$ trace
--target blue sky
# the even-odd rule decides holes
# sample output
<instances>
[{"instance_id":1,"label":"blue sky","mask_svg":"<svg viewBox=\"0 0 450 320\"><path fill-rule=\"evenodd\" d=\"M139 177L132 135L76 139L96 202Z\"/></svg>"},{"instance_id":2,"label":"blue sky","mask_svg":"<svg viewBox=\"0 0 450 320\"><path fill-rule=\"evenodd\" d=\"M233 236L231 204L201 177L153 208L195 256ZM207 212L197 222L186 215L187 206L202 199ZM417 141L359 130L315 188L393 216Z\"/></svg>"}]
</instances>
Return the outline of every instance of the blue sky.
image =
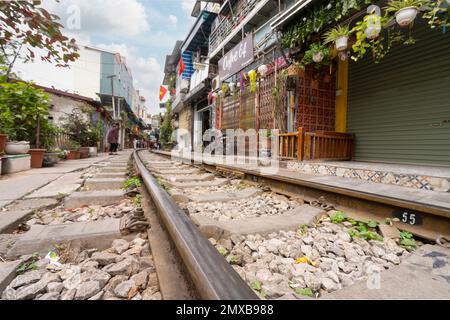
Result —
<instances>
[{"instance_id":1,"label":"blue sky","mask_svg":"<svg viewBox=\"0 0 450 320\"><path fill-rule=\"evenodd\" d=\"M189 15L196 0L61 0L59 4L54 0L44 0L43 5L51 12L61 16L61 22L66 28L65 32L68 36L75 37L80 44L98 47L118 52L127 57L127 65L131 67L136 86L147 99L147 106L152 114L160 111L158 107L158 90L162 80L165 56L172 51L176 40L183 40L194 22L194 18ZM41 72L32 71L30 66L21 66L21 72L26 74L28 70L37 78ZM76 12L80 13L78 21L73 19ZM55 87L58 87L58 83L54 83ZM80 21L79 28L76 22Z\"/></svg>"}]
</instances>

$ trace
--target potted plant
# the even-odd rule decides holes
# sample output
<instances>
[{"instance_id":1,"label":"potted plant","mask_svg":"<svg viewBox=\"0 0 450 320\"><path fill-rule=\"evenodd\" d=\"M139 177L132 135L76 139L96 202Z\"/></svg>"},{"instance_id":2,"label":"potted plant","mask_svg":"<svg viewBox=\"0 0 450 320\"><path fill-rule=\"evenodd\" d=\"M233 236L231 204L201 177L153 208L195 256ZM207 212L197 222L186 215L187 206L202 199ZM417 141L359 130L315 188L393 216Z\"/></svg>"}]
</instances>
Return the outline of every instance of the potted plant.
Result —
<instances>
[{"instance_id":1,"label":"potted plant","mask_svg":"<svg viewBox=\"0 0 450 320\"><path fill-rule=\"evenodd\" d=\"M6 143L5 150L6 154L13 155L26 154L29 152L30 148L30 143L27 141L9 141Z\"/></svg>"},{"instance_id":2,"label":"potted plant","mask_svg":"<svg viewBox=\"0 0 450 320\"><path fill-rule=\"evenodd\" d=\"M374 39L378 37L381 31L381 17L374 13L366 16L364 20L365 20L366 26L364 33L368 39Z\"/></svg>"},{"instance_id":3,"label":"potted plant","mask_svg":"<svg viewBox=\"0 0 450 320\"><path fill-rule=\"evenodd\" d=\"M389 2L386 8L386 14L394 13L397 23L402 27L410 25L416 17L420 7L421 7L427 2L423 0L394 0Z\"/></svg>"},{"instance_id":4,"label":"potted plant","mask_svg":"<svg viewBox=\"0 0 450 320\"><path fill-rule=\"evenodd\" d=\"M62 151L63 150L57 149L49 149L44 155L43 165L44 167L48 167L52 166L56 164L60 161L61 157L59 156Z\"/></svg>"},{"instance_id":5,"label":"potted plant","mask_svg":"<svg viewBox=\"0 0 450 320\"><path fill-rule=\"evenodd\" d=\"M324 43L327 44L334 43L337 51L342 51L348 48L348 41L350 34L350 32L349 25L338 25L338 26L328 31L324 34Z\"/></svg>"},{"instance_id":6,"label":"potted plant","mask_svg":"<svg viewBox=\"0 0 450 320\"><path fill-rule=\"evenodd\" d=\"M68 150L67 157L68 160L75 160L80 159L81 155L80 151L77 150L81 147L80 146L77 142L73 141L69 141L66 145L65 148Z\"/></svg>"},{"instance_id":7,"label":"potted plant","mask_svg":"<svg viewBox=\"0 0 450 320\"><path fill-rule=\"evenodd\" d=\"M330 51L329 47L323 45L323 44L319 43L315 43L310 46L309 50L306 51L301 61L300 66L300 67L304 69L307 65L314 63L316 68L319 69L324 65L328 65L331 63L330 56Z\"/></svg>"}]
</instances>

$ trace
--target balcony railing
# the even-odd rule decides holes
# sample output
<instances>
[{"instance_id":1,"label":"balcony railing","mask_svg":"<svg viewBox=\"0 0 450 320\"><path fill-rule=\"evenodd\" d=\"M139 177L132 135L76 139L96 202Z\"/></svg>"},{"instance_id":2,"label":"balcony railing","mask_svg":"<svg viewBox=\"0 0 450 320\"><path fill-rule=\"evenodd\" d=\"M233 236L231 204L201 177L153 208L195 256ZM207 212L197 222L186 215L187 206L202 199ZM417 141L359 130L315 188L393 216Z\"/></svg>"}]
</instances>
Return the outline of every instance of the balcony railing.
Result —
<instances>
[{"instance_id":1,"label":"balcony railing","mask_svg":"<svg viewBox=\"0 0 450 320\"><path fill-rule=\"evenodd\" d=\"M279 141L280 145L279 150L279 156L281 160L296 160L300 161L307 160L350 160L353 158L354 142L354 135L350 134L324 131L306 132L300 127L298 132L279 134Z\"/></svg>"},{"instance_id":2,"label":"balcony railing","mask_svg":"<svg viewBox=\"0 0 450 320\"><path fill-rule=\"evenodd\" d=\"M234 16L230 11L230 16L224 18L219 16L217 19L222 19L217 25L213 26L213 30L210 36L209 49L210 53L215 51L221 44L231 33L232 31L236 29L247 16L256 6L261 0L239 0L233 9Z\"/></svg>"}]
</instances>

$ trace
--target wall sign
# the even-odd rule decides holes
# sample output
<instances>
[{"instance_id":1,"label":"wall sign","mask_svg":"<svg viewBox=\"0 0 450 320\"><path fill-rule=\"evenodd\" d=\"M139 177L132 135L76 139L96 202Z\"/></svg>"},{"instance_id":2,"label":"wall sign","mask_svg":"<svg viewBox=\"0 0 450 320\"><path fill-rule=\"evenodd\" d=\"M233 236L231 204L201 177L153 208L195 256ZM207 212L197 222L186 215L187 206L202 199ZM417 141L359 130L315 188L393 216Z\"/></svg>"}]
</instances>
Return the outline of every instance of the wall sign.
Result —
<instances>
[{"instance_id":1,"label":"wall sign","mask_svg":"<svg viewBox=\"0 0 450 320\"><path fill-rule=\"evenodd\" d=\"M233 75L241 70L253 61L254 57L253 50L253 35L251 34L245 38L231 50L226 54L219 60L219 76L221 81L222 81Z\"/></svg>"}]
</instances>

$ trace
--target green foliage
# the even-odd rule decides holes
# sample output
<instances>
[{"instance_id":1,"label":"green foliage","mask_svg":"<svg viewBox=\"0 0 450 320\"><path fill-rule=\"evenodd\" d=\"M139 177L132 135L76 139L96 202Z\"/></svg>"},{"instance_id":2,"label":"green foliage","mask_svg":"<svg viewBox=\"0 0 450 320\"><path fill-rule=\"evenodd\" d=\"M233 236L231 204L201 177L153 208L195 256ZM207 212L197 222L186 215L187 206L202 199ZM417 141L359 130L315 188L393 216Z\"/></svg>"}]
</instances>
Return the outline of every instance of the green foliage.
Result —
<instances>
[{"instance_id":1,"label":"green foliage","mask_svg":"<svg viewBox=\"0 0 450 320\"><path fill-rule=\"evenodd\" d=\"M250 286L251 286L251 288L259 292L262 290L262 286L261 282L256 280L257 281L252 282Z\"/></svg>"},{"instance_id":2,"label":"green foliage","mask_svg":"<svg viewBox=\"0 0 450 320\"><path fill-rule=\"evenodd\" d=\"M314 63L316 68L319 69L323 66L325 65L329 65L331 63L330 52L330 48L319 43L315 43L310 46L309 50L306 51L302 60L301 59L300 67L304 69L307 65L312 64ZM323 55L323 59L321 62L317 63L313 61L313 56L318 53L322 53Z\"/></svg>"},{"instance_id":3,"label":"green foliage","mask_svg":"<svg viewBox=\"0 0 450 320\"><path fill-rule=\"evenodd\" d=\"M427 20L429 25L433 29L437 27L446 28L450 28L450 4L445 0L434 0L436 1L431 1L427 3L428 10L423 14L423 18Z\"/></svg>"},{"instance_id":4,"label":"green foliage","mask_svg":"<svg viewBox=\"0 0 450 320\"><path fill-rule=\"evenodd\" d=\"M314 296L313 291L309 288L296 288L295 291L298 294L304 296L312 297Z\"/></svg>"},{"instance_id":5,"label":"green foliage","mask_svg":"<svg viewBox=\"0 0 450 320\"><path fill-rule=\"evenodd\" d=\"M22 82L7 82L6 76L0 76L0 113L1 133L5 133L9 135L9 140L28 141L33 145L36 145L38 124L39 122L39 139L40 145L50 149L52 144L54 135L57 130L48 119L49 114L49 109L48 96L41 90L34 87L30 84Z\"/></svg>"},{"instance_id":6,"label":"green foliage","mask_svg":"<svg viewBox=\"0 0 450 320\"><path fill-rule=\"evenodd\" d=\"M133 203L135 207L141 207L142 203L142 195L139 194L137 195L133 198Z\"/></svg>"},{"instance_id":7,"label":"green foliage","mask_svg":"<svg viewBox=\"0 0 450 320\"><path fill-rule=\"evenodd\" d=\"M340 211L334 214L334 215L330 217L332 223L336 223L335 224L344 222L346 220L346 216L344 212Z\"/></svg>"},{"instance_id":8,"label":"green foliage","mask_svg":"<svg viewBox=\"0 0 450 320\"><path fill-rule=\"evenodd\" d=\"M413 238L413 234L410 233L405 231L401 231L403 232L400 232L400 246L411 252L415 250L417 246L415 239Z\"/></svg>"},{"instance_id":9,"label":"green foliage","mask_svg":"<svg viewBox=\"0 0 450 320\"><path fill-rule=\"evenodd\" d=\"M16 270L16 272L18 275L28 272L26 271L36 270L37 268L36 262L39 260L39 255L36 253L35 253L28 259L19 265Z\"/></svg>"},{"instance_id":10,"label":"green foliage","mask_svg":"<svg viewBox=\"0 0 450 320\"><path fill-rule=\"evenodd\" d=\"M41 60L56 64L56 66L67 67L69 62L74 61L79 57L78 48L74 39L70 39L64 36L61 31L63 27L59 22L59 17L50 13L40 5L42 1L0 1L0 51L4 57L7 68L5 73L8 77L16 60L21 60L25 62L32 60L36 57L35 49L38 49L40 61Z\"/></svg>"},{"instance_id":11,"label":"green foliage","mask_svg":"<svg viewBox=\"0 0 450 320\"><path fill-rule=\"evenodd\" d=\"M172 118L171 103L167 103L166 110L166 111L162 125L160 129L160 139L162 144L165 145L171 142L172 142L172 133L173 131Z\"/></svg>"},{"instance_id":12,"label":"green foliage","mask_svg":"<svg viewBox=\"0 0 450 320\"><path fill-rule=\"evenodd\" d=\"M338 26L326 32L323 37L325 45L326 44L334 43L338 38L345 36L347 37L350 36L350 32L349 25L338 25Z\"/></svg>"},{"instance_id":13,"label":"green foliage","mask_svg":"<svg viewBox=\"0 0 450 320\"><path fill-rule=\"evenodd\" d=\"M390 14L394 13L394 14L400 10L409 7L414 7L418 9L426 3L429 1L419 0L391 0L390 2L389 0L387 7L384 9L386 9L386 13Z\"/></svg>"},{"instance_id":14,"label":"green foliage","mask_svg":"<svg viewBox=\"0 0 450 320\"><path fill-rule=\"evenodd\" d=\"M223 256L227 256L226 255L228 252L224 247L220 246L218 247L217 248L218 252Z\"/></svg>"},{"instance_id":15,"label":"green foliage","mask_svg":"<svg viewBox=\"0 0 450 320\"><path fill-rule=\"evenodd\" d=\"M133 177L128 179L123 183L123 189L127 190L131 188L138 188L142 186L140 179L137 177Z\"/></svg>"},{"instance_id":16,"label":"green foliage","mask_svg":"<svg viewBox=\"0 0 450 320\"><path fill-rule=\"evenodd\" d=\"M93 147L97 146L101 138L102 132L101 126L92 123L90 117L90 113L88 109L75 109L72 113L68 114L62 118L61 128L63 132L67 134L71 139L71 140L84 147Z\"/></svg>"},{"instance_id":17,"label":"green foliage","mask_svg":"<svg viewBox=\"0 0 450 320\"><path fill-rule=\"evenodd\" d=\"M337 0L332 3L325 2L320 2L310 8L299 22L292 24L286 28L282 38L282 46L285 48L294 48L306 42L310 41L312 36L321 32L331 23L340 21L344 17L357 10L359 10L364 3L368 3L371 1L363 0Z\"/></svg>"}]
</instances>

